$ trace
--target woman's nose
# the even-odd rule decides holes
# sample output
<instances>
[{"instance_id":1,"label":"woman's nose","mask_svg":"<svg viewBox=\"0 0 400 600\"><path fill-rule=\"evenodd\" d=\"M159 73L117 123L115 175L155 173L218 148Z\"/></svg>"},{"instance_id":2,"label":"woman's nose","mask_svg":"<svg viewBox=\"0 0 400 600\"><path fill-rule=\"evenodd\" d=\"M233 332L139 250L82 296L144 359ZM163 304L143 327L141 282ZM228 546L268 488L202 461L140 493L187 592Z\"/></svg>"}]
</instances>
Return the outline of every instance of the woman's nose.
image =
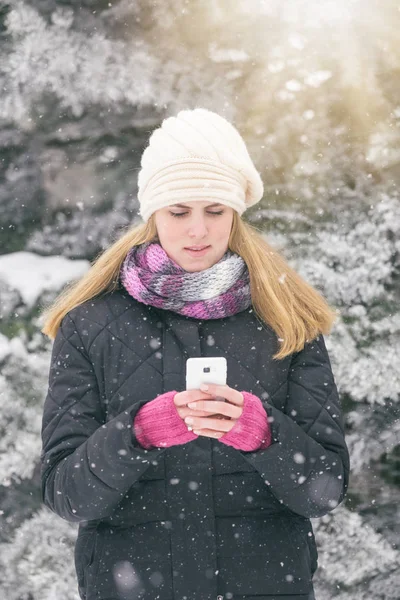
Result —
<instances>
[{"instance_id":1,"label":"woman's nose","mask_svg":"<svg viewBox=\"0 0 400 600\"><path fill-rule=\"evenodd\" d=\"M189 231L188 229L189 236L195 238L199 238L203 237L208 234L207 233L207 229L206 224L203 218L199 217L195 217L189 225Z\"/></svg>"}]
</instances>

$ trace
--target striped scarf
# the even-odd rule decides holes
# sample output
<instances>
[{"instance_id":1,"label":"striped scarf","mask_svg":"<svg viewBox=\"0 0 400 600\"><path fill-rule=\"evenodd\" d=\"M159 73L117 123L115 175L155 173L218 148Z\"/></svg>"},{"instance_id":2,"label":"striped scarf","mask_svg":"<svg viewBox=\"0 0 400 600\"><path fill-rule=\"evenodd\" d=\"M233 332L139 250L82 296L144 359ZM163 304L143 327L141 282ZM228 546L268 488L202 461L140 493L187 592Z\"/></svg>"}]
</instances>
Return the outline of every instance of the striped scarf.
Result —
<instances>
[{"instance_id":1,"label":"striped scarf","mask_svg":"<svg viewBox=\"0 0 400 600\"><path fill-rule=\"evenodd\" d=\"M199 272L187 272L166 254L160 244L151 242L132 247L121 266L120 281L129 294L142 303L198 319L217 319L231 316L248 308L251 304L251 297L247 265L240 256L228 250L218 262L209 268Z\"/></svg>"}]
</instances>

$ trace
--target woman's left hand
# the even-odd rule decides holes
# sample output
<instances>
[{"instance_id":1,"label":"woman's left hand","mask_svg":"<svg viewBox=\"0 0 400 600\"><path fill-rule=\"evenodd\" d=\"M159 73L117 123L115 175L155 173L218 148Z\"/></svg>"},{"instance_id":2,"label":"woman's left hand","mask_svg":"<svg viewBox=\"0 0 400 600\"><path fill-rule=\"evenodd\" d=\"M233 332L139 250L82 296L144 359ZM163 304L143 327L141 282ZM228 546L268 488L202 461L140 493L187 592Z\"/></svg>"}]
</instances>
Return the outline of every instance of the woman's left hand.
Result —
<instances>
[{"instance_id":1,"label":"woman's left hand","mask_svg":"<svg viewBox=\"0 0 400 600\"><path fill-rule=\"evenodd\" d=\"M185 418L185 423L193 432L199 436L209 437L219 439L233 428L243 411L244 398L242 393L226 385L221 386L212 384L200 386L200 390L205 393L210 395L211 400L202 400L189 403L187 406L192 409L210 413L211 416L202 417L190 416ZM216 398L224 398L226 401L221 401Z\"/></svg>"}]
</instances>

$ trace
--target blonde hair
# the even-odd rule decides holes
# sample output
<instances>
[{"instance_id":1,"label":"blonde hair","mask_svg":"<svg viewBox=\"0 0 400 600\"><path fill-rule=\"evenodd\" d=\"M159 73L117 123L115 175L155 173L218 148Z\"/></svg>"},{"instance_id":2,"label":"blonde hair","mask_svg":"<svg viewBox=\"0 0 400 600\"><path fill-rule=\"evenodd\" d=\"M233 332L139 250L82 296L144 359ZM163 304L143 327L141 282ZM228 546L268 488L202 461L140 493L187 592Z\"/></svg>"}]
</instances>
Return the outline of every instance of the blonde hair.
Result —
<instances>
[{"instance_id":1,"label":"blonde hair","mask_svg":"<svg viewBox=\"0 0 400 600\"><path fill-rule=\"evenodd\" d=\"M293 270L279 253L271 247L256 228L243 221L235 210L229 241L229 248L243 258L249 268L252 304L258 318L274 330L280 343L280 350L274 355L274 359L281 359L288 355L301 350L306 342L311 341L321 333L325 334L329 332L337 315L322 296ZM93 298L116 290L119 285L119 271L128 251L134 246L157 239L157 231L153 214L147 223L135 226L129 230L96 259L87 273L79 280L70 284L44 312L43 316L45 320L42 332L53 339L65 315L75 307Z\"/></svg>"}]
</instances>

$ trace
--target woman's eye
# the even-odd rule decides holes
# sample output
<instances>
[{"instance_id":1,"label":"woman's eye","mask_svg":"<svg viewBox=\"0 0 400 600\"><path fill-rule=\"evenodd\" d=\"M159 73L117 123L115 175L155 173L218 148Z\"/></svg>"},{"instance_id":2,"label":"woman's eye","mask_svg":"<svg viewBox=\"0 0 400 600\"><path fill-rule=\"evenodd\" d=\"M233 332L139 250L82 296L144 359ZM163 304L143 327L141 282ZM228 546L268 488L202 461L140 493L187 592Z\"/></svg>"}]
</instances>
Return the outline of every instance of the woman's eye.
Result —
<instances>
[{"instance_id":1,"label":"woman's eye","mask_svg":"<svg viewBox=\"0 0 400 600\"><path fill-rule=\"evenodd\" d=\"M171 211L169 211L171 216L179 218L180 217L182 217L188 214L187 212L177 213L175 213ZM224 211L207 211L207 214L210 215L214 216L218 216L222 215Z\"/></svg>"}]
</instances>

